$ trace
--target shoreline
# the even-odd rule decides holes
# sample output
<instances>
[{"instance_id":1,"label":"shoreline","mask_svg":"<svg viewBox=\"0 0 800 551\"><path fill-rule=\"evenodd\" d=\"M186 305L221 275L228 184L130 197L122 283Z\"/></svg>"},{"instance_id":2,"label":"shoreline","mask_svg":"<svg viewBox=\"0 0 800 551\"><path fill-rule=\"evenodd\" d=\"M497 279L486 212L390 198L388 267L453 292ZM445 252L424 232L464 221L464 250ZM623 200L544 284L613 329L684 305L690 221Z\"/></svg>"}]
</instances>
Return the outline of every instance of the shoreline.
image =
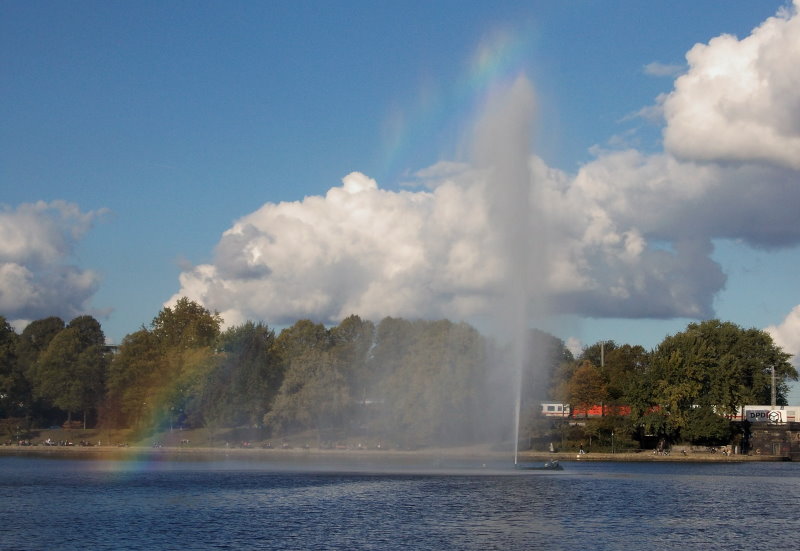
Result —
<instances>
[{"instance_id":1,"label":"shoreline","mask_svg":"<svg viewBox=\"0 0 800 551\"><path fill-rule=\"evenodd\" d=\"M131 460L144 458L163 461L233 459L272 461L306 459L316 459L323 464L328 461L335 464L337 460L387 462L401 460L412 462L436 462L444 460L473 461L500 461L511 458L511 453L477 447L463 448L437 448L414 450L335 449L299 448L281 449L198 447L92 446L28 446L9 445L0 447L0 457L12 456L78 458L100 460ZM770 462L790 461L788 457L755 455L727 455L707 453L698 453L667 455L656 455L648 451L613 453L537 452L525 451L518 454L519 463L542 463L554 460L562 462L660 462L705 463Z\"/></svg>"}]
</instances>

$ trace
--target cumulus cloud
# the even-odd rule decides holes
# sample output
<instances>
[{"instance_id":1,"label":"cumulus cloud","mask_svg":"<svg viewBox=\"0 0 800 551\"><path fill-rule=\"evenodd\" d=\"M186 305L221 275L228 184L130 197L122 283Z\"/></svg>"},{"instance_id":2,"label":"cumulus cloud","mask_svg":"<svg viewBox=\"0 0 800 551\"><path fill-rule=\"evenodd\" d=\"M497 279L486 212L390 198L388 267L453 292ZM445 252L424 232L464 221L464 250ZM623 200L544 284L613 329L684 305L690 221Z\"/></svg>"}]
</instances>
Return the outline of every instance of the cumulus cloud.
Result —
<instances>
[{"instance_id":1,"label":"cumulus cloud","mask_svg":"<svg viewBox=\"0 0 800 551\"><path fill-rule=\"evenodd\" d=\"M28 321L52 315L58 315L67 318L86 312L86 303L97 289L99 281L94 271L81 269L69 263L75 247L104 211L83 212L74 204L61 201L41 202L21 204L17 208L3 207L0 211L0 313L19 327Z\"/></svg>"},{"instance_id":2,"label":"cumulus cloud","mask_svg":"<svg viewBox=\"0 0 800 551\"><path fill-rule=\"evenodd\" d=\"M800 170L800 79L800 20L796 9L800 2L795 0L794 8L781 10L776 16L769 18L742 40L730 35L717 36L707 44L697 44L685 55L690 69L676 80L674 90L664 101L664 113L667 123L664 133L664 143L666 150L683 159L700 161L757 162L781 165L793 170Z\"/></svg>"},{"instance_id":3,"label":"cumulus cloud","mask_svg":"<svg viewBox=\"0 0 800 551\"><path fill-rule=\"evenodd\" d=\"M230 324L252 318L284 323L303 316L335 322L352 313L374 318L386 316L467 318L486 315L503 295L509 282L506 271L507 255L496 246L498 224L486 199L490 184L485 171L463 166L458 174L450 164L448 179L425 183L431 191L390 191L380 189L375 181L359 173L350 174L324 197L309 197L300 202L268 204L240 220L223 235L216 249L215 264L198 266L181 274L182 294L220 311ZM665 215L660 222L627 211L658 200L644 196L636 205L619 204L626 199L625 189L611 190L618 182L591 165L574 178L546 166L539 158L530 159L529 172L554 222L549 229L525 236L522 246L537 250L536 242L548 240L548 259L532 258L528 267L529 295L534 296L542 285L548 289L555 311L597 316L664 317L700 317L710 314L713 296L725 282L720 267L709 258L712 248L708 238L672 234L672 251L649 247L645 234L670 228ZM634 169L631 180L643 178ZM667 182L662 187L674 194Z\"/></svg>"},{"instance_id":4,"label":"cumulus cloud","mask_svg":"<svg viewBox=\"0 0 800 551\"><path fill-rule=\"evenodd\" d=\"M800 304L792 310L780 324L767 327L766 330L772 337L775 343L779 346L786 352L793 355L793 361L794 365L800 367Z\"/></svg>"},{"instance_id":5,"label":"cumulus cloud","mask_svg":"<svg viewBox=\"0 0 800 551\"><path fill-rule=\"evenodd\" d=\"M375 181L357 172L345 177L342 186L330 189L324 197L310 197L298 202L267 204L239 221L225 233L216 248L215 264L199 266L181 275L181 293L202 301L233 320L250 318L289 321L303 316L334 321L354 312L371 318L386 315L458 315L484 296L497 268L479 253L485 248L487 222L479 185L461 187L451 180L439 183L433 191L381 191Z\"/></svg>"},{"instance_id":6,"label":"cumulus cloud","mask_svg":"<svg viewBox=\"0 0 800 551\"><path fill-rule=\"evenodd\" d=\"M538 300L546 288L550 312L597 317L660 318L684 317L700 319L714 316L713 298L725 286L726 276L712 257L714 239L739 239L756 247L785 247L800 244L796 212L800 199L800 39L796 10L785 10L765 22L742 40L723 35L687 53L688 70L676 79L674 91L658 99L664 115L664 151L649 155L635 150L601 151L574 174L549 167L538 157L529 155L521 173L529 190L528 214L546 213L547 223L525 223L526 235L518 240L530 257L526 264L527 296ZM385 190L363 173L354 172L324 195L286 203L269 203L239 220L220 238L213 263L189 268L181 274L179 293L220 311L230 325L254 318L282 324L304 316L333 323L352 313L375 319L385 316L469 318L484 316L502 298L508 285L507 256L499 249L497 232L504 227L490 194L504 192L476 154L475 163L442 162L416 173L414 185L398 191ZM495 121L483 119L479 126L491 128Z\"/></svg>"}]
</instances>

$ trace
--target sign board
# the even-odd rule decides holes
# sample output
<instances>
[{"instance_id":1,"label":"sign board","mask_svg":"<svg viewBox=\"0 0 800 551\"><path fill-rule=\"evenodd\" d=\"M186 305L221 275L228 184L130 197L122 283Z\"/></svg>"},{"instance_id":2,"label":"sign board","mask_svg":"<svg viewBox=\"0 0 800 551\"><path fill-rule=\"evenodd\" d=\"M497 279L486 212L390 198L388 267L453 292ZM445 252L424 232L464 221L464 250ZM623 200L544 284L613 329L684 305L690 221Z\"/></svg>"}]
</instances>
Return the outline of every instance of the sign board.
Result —
<instances>
[{"instance_id":1,"label":"sign board","mask_svg":"<svg viewBox=\"0 0 800 551\"><path fill-rule=\"evenodd\" d=\"M750 410L746 411L746 420L752 423L781 423L785 422L783 410L774 410L762 409L760 410Z\"/></svg>"}]
</instances>

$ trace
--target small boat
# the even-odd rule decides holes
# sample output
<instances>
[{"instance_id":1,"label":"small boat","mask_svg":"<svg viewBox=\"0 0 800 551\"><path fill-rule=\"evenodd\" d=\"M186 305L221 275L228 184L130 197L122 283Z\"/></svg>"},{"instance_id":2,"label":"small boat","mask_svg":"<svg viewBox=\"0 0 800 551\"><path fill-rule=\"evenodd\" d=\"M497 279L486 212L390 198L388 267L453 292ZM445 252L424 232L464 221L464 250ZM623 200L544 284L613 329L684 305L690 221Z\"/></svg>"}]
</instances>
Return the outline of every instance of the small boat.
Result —
<instances>
[{"instance_id":1,"label":"small boat","mask_svg":"<svg viewBox=\"0 0 800 551\"><path fill-rule=\"evenodd\" d=\"M515 464L515 468L522 470L552 470L559 471L563 469L558 460L547 461L543 466L535 466Z\"/></svg>"}]
</instances>

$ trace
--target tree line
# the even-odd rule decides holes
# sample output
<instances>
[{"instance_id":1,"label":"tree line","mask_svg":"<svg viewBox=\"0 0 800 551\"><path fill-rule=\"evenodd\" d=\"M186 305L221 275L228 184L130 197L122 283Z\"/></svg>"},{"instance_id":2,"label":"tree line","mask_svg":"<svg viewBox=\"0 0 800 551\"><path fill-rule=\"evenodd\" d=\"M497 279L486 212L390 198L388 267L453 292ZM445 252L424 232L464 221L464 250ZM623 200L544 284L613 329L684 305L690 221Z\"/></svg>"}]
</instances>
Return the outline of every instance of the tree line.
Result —
<instances>
[{"instance_id":1,"label":"tree line","mask_svg":"<svg viewBox=\"0 0 800 551\"><path fill-rule=\"evenodd\" d=\"M255 427L274 437L312 430L322 444L355 437L402 446L440 445L509 440L518 395L527 433L542 429L535 421L540 401L559 401L579 409L598 404L627 406L631 413L614 421L616 429L641 442L647 435L696 441L724 438L732 429L724 416L742 405L770 403L774 370L776 402L785 405L790 381L797 380L797 372L766 332L716 320L689 324L685 331L665 338L655 349L609 341L588 346L575 358L562 340L536 329L528 332L527 357L517 374L509 344L487 337L466 323L385 318L377 323L352 315L332 328L303 319L277 333L263 323L249 322L223 330L221 316L184 297L173 306L163 308L148 326L126 336L118 347L107 347L100 323L90 316L80 316L67 323L56 317L33 321L19 334L0 316L0 418L19 420L29 426L69 423L138 430L144 434L173 427L211 428Z\"/></svg>"}]
</instances>

